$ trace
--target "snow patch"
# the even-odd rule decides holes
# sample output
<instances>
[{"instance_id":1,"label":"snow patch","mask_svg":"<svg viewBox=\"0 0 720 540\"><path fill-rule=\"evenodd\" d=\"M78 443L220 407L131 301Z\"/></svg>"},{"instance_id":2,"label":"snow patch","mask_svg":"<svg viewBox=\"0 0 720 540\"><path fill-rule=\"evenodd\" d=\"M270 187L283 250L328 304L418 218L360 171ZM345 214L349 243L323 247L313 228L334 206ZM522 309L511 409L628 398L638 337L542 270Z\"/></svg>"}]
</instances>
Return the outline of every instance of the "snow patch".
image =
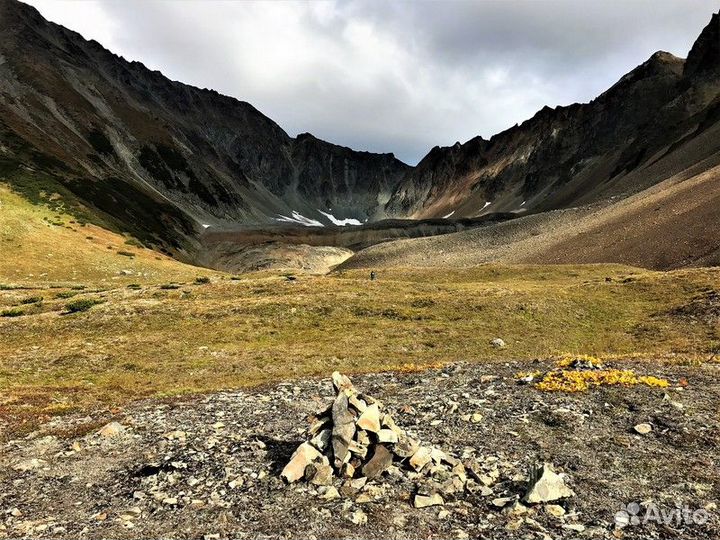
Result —
<instances>
[{"instance_id":1,"label":"snow patch","mask_svg":"<svg viewBox=\"0 0 720 540\"><path fill-rule=\"evenodd\" d=\"M523 201L520 206L521 207L525 205L526 203L526 201Z\"/></svg>"},{"instance_id":2,"label":"snow patch","mask_svg":"<svg viewBox=\"0 0 720 540\"><path fill-rule=\"evenodd\" d=\"M210 227L210 225L208 224L204 224L204 223L200 225L204 228L205 228L205 229Z\"/></svg>"},{"instance_id":3,"label":"snow patch","mask_svg":"<svg viewBox=\"0 0 720 540\"><path fill-rule=\"evenodd\" d=\"M480 211L482 211L486 209L486 208L492 204L492 202L485 202L484 206L483 207Z\"/></svg>"},{"instance_id":4,"label":"snow patch","mask_svg":"<svg viewBox=\"0 0 720 540\"><path fill-rule=\"evenodd\" d=\"M353 218L339 219L334 216L330 213L324 212L318 209L318 211L330 220L333 224L338 226L357 225L363 225L359 220Z\"/></svg>"},{"instance_id":5,"label":"snow patch","mask_svg":"<svg viewBox=\"0 0 720 540\"><path fill-rule=\"evenodd\" d=\"M455 210L452 211L448 214L444 216L443 215L443 219L447 219L451 217L455 212Z\"/></svg>"},{"instance_id":6,"label":"snow patch","mask_svg":"<svg viewBox=\"0 0 720 540\"><path fill-rule=\"evenodd\" d=\"M324 225L319 221L308 218L296 211L292 211L292 217L285 216L280 214L277 215L280 217L274 218L276 221L290 223L299 224L304 226L313 227L324 227Z\"/></svg>"}]
</instances>

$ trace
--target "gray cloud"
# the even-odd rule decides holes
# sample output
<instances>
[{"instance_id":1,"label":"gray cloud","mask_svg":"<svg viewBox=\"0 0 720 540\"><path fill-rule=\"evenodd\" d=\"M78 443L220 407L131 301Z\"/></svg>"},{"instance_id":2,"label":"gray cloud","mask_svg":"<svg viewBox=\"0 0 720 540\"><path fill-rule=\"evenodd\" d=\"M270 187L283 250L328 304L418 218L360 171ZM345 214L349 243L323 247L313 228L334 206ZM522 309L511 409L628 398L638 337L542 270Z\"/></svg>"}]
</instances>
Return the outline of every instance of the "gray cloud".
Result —
<instances>
[{"instance_id":1,"label":"gray cloud","mask_svg":"<svg viewBox=\"0 0 720 540\"><path fill-rule=\"evenodd\" d=\"M149 0L28 0L48 18L84 34L129 59L138 60L176 80L214 89L252 103L292 135L307 131L327 140L364 150L391 152L413 164L435 144L446 145L480 135L487 137L529 117L542 107L590 100L658 49L684 56L716 7L716 0L649 0L588 2L572 0L518 0L389 2L378 0L327 0L320 2L237 2Z\"/></svg>"}]
</instances>

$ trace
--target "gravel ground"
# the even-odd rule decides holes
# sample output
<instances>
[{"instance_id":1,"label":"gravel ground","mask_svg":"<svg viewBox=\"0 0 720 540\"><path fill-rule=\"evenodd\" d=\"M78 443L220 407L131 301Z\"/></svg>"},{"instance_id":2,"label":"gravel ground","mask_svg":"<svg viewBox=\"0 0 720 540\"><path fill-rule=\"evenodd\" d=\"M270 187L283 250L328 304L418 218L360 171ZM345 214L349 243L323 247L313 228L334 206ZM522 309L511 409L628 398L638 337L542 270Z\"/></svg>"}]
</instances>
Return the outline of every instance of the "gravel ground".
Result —
<instances>
[{"instance_id":1,"label":"gravel ground","mask_svg":"<svg viewBox=\"0 0 720 540\"><path fill-rule=\"evenodd\" d=\"M220 393L169 402L140 402L119 412L57 418L29 437L5 443L0 454L0 537L107 538L504 538L720 538L720 514L715 504L720 498L720 423L716 407L720 399L720 365L714 363L693 367L644 363L618 366L669 379L670 388L603 387L580 393L544 393L515 379L517 371L550 369L548 362L497 365L456 365L419 373L386 373L353 377L356 388L383 401L399 425L422 440L464 459L475 458L491 481L446 498L444 505L415 509L410 503L415 485L409 475L392 473L368 484L362 491L332 499L322 498L315 487L302 483L285 486L278 474L304 436L311 416L328 406L334 396L329 378L300 380L243 391ZM544 461L552 463L576 495L552 506L516 504L526 489L530 467ZM699 519L673 517L669 523L642 522L655 511L667 513L685 504ZM629 509L642 523L620 527L614 521L633 502ZM633 427L644 422L651 425L651 432L639 435ZM114 422L98 433L98 426Z\"/></svg>"}]
</instances>

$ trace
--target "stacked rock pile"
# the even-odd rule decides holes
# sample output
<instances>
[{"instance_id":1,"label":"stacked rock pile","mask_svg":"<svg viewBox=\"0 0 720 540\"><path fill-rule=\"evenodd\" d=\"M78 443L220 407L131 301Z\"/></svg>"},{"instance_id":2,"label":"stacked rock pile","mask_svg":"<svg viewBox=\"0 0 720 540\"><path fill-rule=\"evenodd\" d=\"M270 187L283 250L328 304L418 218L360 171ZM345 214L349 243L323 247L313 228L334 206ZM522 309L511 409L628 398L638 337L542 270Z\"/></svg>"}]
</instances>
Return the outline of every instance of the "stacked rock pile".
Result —
<instances>
[{"instance_id":1,"label":"stacked rock pile","mask_svg":"<svg viewBox=\"0 0 720 540\"><path fill-rule=\"evenodd\" d=\"M363 488L368 481L378 478L391 469L414 479L425 477L434 480L420 484L413 500L415 507L431 506L445 503L441 494L463 491L467 480L466 469L459 459L435 447L424 445L397 426L391 414L383 411L383 403L357 391L348 377L336 372L331 376L336 395L333 405L317 416L308 431L308 440L299 446L281 473L281 477L289 484L303 479L317 486L329 486L325 491L334 494L336 489L333 484L340 484L341 491L352 492Z\"/></svg>"}]
</instances>

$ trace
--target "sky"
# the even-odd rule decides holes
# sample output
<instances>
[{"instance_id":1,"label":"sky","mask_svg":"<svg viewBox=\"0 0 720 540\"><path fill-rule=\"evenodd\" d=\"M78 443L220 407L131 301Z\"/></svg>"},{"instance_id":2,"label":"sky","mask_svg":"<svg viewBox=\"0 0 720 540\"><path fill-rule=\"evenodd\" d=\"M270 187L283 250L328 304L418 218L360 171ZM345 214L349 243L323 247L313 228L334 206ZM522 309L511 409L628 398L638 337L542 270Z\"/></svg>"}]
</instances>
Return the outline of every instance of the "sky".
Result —
<instances>
[{"instance_id":1,"label":"sky","mask_svg":"<svg viewBox=\"0 0 720 540\"><path fill-rule=\"evenodd\" d=\"M718 5L716 0L526 0L434 1L362 0L268 1L194 0L25 0L49 19L94 40L129 60L136 60L174 80L217 91L251 103L293 136L307 131L320 138L360 150L391 153L413 165L435 145L446 146L480 135L486 138L527 119L543 107L590 101L659 49L684 57Z\"/></svg>"}]
</instances>

